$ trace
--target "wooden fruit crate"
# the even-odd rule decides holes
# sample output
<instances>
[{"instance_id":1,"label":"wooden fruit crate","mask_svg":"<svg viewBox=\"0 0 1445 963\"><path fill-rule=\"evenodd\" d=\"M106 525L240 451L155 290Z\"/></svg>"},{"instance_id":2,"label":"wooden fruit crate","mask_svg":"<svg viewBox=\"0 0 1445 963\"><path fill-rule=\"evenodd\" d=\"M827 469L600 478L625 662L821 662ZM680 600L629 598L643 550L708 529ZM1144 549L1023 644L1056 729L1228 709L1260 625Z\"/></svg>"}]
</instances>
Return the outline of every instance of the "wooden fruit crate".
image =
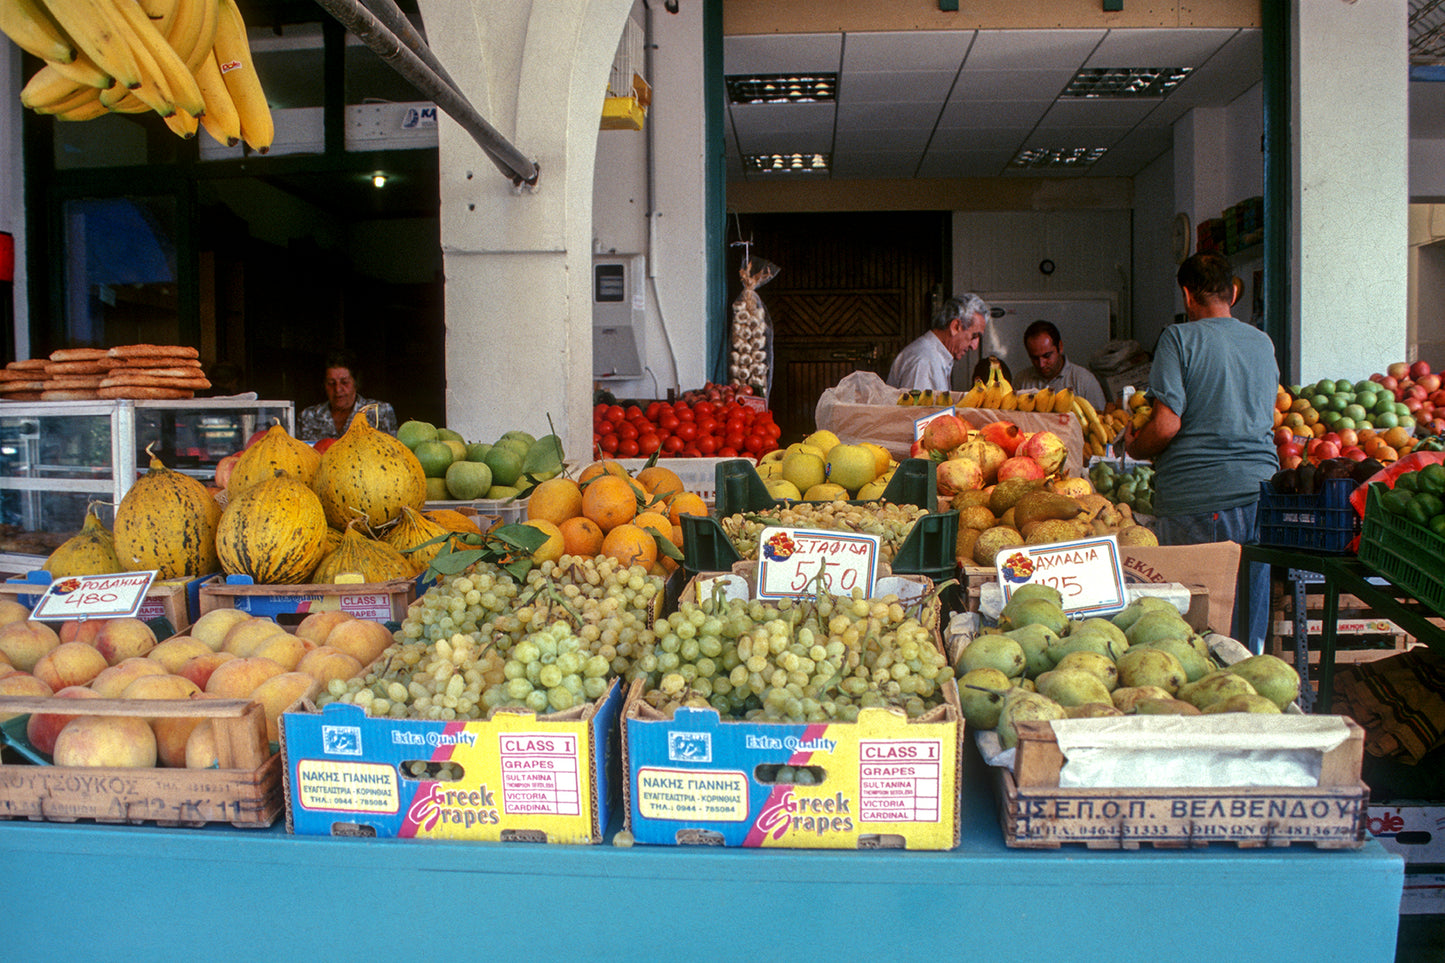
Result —
<instances>
[{"instance_id":1,"label":"wooden fruit crate","mask_svg":"<svg viewBox=\"0 0 1445 963\"><path fill-rule=\"evenodd\" d=\"M1020 722L1015 769L997 767L1000 821L1007 847L1054 849L1074 842L1092 849L1137 849L1146 842L1157 848L1202 847L1212 843L1233 844L1240 848L1310 844L1321 849L1355 849L1364 844L1370 790L1360 779L1364 730L1348 718L1349 738L1323 757L1318 787L1102 788L1061 788L1059 784L1063 758L1048 722Z\"/></svg>"},{"instance_id":2,"label":"wooden fruit crate","mask_svg":"<svg viewBox=\"0 0 1445 963\"><path fill-rule=\"evenodd\" d=\"M1376 615L1362 600L1350 595L1341 595L1338 600L1335 663L1339 665L1369 662L1399 654L1419 643L1393 623ZM1271 609L1267 651L1289 663L1304 675L1298 662L1294 635L1295 619L1295 599L1293 593L1276 589ZM1312 685L1316 688L1321 657L1320 646L1324 598L1322 593L1307 591L1302 616L1306 623L1309 672Z\"/></svg>"},{"instance_id":3,"label":"wooden fruit crate","mask_svg":"<svg viewBox=\"0 0 1445 963\"><path fill-rule=\"evenodd\" d=\"M0 765L0 819L26 818L35 821L72 822L88 818L100 823L153 824L170 827L196 827L211 823L228 823L239 828L263 828L271 825L284 810L280 754L270 752L262 705L244 700L169 700L71 699L0 696L0 713L54 712L69 715L92 715L200 718L209 719L215 729L219 769L156 768L93 768L16 764Z\"/></svg>"}]
</instances>

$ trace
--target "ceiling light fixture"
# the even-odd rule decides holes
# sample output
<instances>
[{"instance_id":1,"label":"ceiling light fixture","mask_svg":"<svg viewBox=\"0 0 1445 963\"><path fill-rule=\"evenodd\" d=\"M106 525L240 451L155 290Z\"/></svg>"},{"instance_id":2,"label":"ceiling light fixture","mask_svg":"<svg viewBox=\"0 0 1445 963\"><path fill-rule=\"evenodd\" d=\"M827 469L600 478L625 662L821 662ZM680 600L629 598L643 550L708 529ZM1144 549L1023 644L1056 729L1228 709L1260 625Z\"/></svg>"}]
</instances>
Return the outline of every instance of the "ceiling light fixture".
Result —
<instances>
[{"instance_id":1,"label":"ceiling light fixture","mask_svg":"<svg viewBox=\"0 0 1445 963\"><path fill-rule=\"evenodd\" d=\"M1170 68L1082 68L1071 80L1061 95L1068 98L1104 99L1163 98L1190 74L1193 68L1187 67Z\"/></svg>"},{"instance_id":2,"label":"ceiling light fixture","mask_svg":"<svg viewBox=\"0 0 1445 963\"><path fill-rule=\"evenodd\" d=\"M725 78L726 87L730 104L782 103L815 103L836 101L838 75L834 73L811 73L805 74L732 75Z\"/></svg>"},{"instance_id":3,"label":"ceiling light fixture","mask_svg":"<svg viewBox=\"0 0 1445 963\"><path fill-rule=\"evenodd\" d=\"M1100 147L1078 148L1033 148L1021 150L1009 163L1009 168L1020 169L1082 169L1091 166L1107 153L1108 148Z\"/></svg>"},{"instance_id":4,"label":"ceiling light fixture","mask_svg":"<svg viewBox=\"0 0 1445 963\"><path fill-rule=\"evenodd\" d=\"M750 171L762 173L829 173L831 162L830 155L818 153L770 153L743 155L744 166Z\"/></svg>"},{"instance_id":5,"label":"ceiling light fixture","mask_svg":"<svg viewBox=\"0 0 1445 963\"><path fill-rule=\"evenodd\" d=\"M379 189L385 186L387 182L387 177L385 173L379 172L373 174L371 179L374 187Z\"/></svg>"}]
</instances>

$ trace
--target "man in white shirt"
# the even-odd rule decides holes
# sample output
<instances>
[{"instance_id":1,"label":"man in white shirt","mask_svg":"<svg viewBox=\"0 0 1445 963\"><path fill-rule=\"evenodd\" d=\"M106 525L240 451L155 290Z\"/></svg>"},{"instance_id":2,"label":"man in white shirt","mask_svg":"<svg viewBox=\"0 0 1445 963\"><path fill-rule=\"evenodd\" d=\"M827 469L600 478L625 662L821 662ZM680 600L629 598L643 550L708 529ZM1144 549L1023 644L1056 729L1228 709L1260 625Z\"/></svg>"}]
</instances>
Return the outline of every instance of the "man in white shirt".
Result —
<instances>
[{"instance_id":1,"label":"man in white shirt","mask_svg":"<svg viewBox=\"0 0 1445 963\"><path fill-rule=\"evenodd\" d=\"M989 307L976 293L949 298L934 315L930 329L901 350L891 364L886 384L903 389L950 390L952 369L955 361L978 345L990 311Z\"/></svg>"},{"instance_id":2,"label":"man in white shirt","mask_svg":"<svg viewBox=\"0 0 1445 963\"><path fill-rule=\"evenodd\" d=\"M1056 326L1044 319L1032 323L1024 333L1024 346L1033 365L1022 372L1014 385L1016 390L1049 388L1055 391L1066 388L1088 400L1095 409L1102 410L1105 405L1104 393L1096 376L1086 368L1069 361L1063 353L1061 336Z\"/></svg>"}]
</instances>

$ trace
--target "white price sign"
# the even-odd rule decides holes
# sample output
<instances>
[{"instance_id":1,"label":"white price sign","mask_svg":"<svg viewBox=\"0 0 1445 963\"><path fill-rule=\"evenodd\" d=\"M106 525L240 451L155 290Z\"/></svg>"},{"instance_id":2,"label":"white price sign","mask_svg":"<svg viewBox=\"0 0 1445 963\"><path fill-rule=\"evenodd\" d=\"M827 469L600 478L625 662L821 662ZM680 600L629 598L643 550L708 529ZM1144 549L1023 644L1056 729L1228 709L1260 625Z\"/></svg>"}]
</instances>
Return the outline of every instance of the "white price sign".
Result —
<instances>
[{"instance_id":1,"label":"white price sign","mask_svg":"<svg viewBox=\"0 0 1445 963\"><path fill-rule=\"evenodd\" d=\"M757 597L768 599L815 596L820 590L839 595L850 594L854 588L861 588L865 597L872 597L877 571L880 542L879 536L829 531L819 531L769 527L759 535L759 564Z\"/></svg>"},{"instance_id":2,"label":"white price sign","mask_svg":"<svg viewBox=\"0 0 1445 963\"><path fill-rule=\"evenodd\" d=\"M1073 541L1006 548L1000 551L997 558L999 584L1006 604L1014 590L1025 584L1044 584L1056 588L1062 596L1062 606L1066 614L1079 617L1099 616L1122 610L1127 604L1122 566L1116 536L1109 535Z\"/></svg>"},{"instance_id":3,"label":"white price sign","mask_svg":"<svg viewBox=\"0 0 1445 963\"><path fill-rule=\"evenodd\" d=\"M956 413L955 406L950 406L922 417L914 421L914 441L920 441L924 431L928 424L935 419L943 415L952 415Z\"/></svg>"},{"instance_id":4,"label":"white price sign","mask_svg":"<svg viewBox=\"0 0 1445 963\"><path fill-rule=\"evenodd\" d=\"M149 571L62 578L50 584L32 611L31 618L38 620L62 620L133 617L139 611L145 595L158 571Z\"/></svg>"}]
</instances>

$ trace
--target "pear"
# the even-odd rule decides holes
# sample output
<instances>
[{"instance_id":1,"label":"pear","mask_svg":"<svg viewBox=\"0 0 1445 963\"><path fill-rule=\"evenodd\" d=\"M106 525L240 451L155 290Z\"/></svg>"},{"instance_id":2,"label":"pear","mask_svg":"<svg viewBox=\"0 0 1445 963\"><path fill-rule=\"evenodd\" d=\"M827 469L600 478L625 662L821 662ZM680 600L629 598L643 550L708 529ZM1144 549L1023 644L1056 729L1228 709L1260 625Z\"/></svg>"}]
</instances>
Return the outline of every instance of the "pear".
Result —
<instances>
[{"instance_id":1,"label":"pear","mask_svg":"<svg viewBox=\"0 0 1445 963\"><path fill-rule=\"evenodd\" d=\"M1036 681L1039 693L1066 707L1092 702L1100 702L1112 704L1108 687L1094 673L1082 668L1057 668L1038 677Z\"/></svg>"},{"instance_id":2,"label":"pear","mask_svg":"<svg viewBox=\"0 0 1445 963\"><path fill-rule=\"evenodd\" d=\"M1054 666L1047 654L1048 647L1057 640L1058 636L1046 626L1039 624L1032 624L1004 633L1019 643L1024 653L1026 662L1025 673L1028 677L1035 677Z\"/></svg>"},{"instance_id":3,"label":"pear","mask_svg":"<svg viewBox=\"0 0 1445 963\"><path fill-rule=\"evenodd\" d=\"M1279 714L1282 710L1270 699L1255 692L1235 695L1212 703L1201 710L1206 714L1237 712Z\"/></svg>"},{"instance_id":4,"label":"pear","mask_svg":"<svg viewBox=\"0 0 1445 963\"><path fill-rule=\"evenodd\" d=\"M1249 657L1228 667L1228 671L1247 679L1257 693L1270 699L1281 711L1298 697L1301 681L1298 672L1289 664L1275 656L1264 654Z\"/></svg>"},{"instance_id":5,"label":"pear","mask_svg":"<svg viewBox=\"0 0 1445 963\"><path fill-rule=\"evenodd\" d=\"M1041 583L1030 582L1013 589L1010 595L1009 602L1024 601L1031 599L1041 599L1051 602L1056 606L1061 607L1063 599L1060 591L1055 587Z\"/></svg>"},{"instance_id":6,"label":"pear","mask_svg":"<svg viewBox=\"0 0 1445 963\"><path fill-rule=\"evenodd\" d=\"M1130 646L1166 638L1187 640L1193 632L1186 621L1171 607L1169 611L1157 611L1144 614L1124 631Z\"/></svg>"},{"instance_id":7,"label":"pear","mask_svg":"<svg viewBox=\"0 0 1445 963\"><path fill-rule=\"evenodd\" d=\"M1188 682L1194 682L1218 668L1206 658L1200 655L1199 650L1187 641L1170 638L1144 643L1141 647L1154 648L1169 652L1177 658L1185 671Z\"/></svg>"},{"instance_id":8,"label":"pear","mask_svg":"<svg viewBox=\"0 0 1445 963\"><path fill-rule=\"evenodd\" d=\"M1022 721L1046 721L1065 718L1065 709L1056 702L1041 694L1014 688L1005 699L996 729L1001 745L1006 749L1016 747L1018 740L1016 724Z\"/></svg>"},{"instance_id":9,"label":"pear","mask_svg":"<svg viewBox=\"0 0 1445 963\"><path fill-rule=\"evenodd\" d=\"M958 681L959 702L967 725L977 729L993 729L997 724L1006 694L1012 686L1011 680L1001 672L992 668L978 668L965 673Z\"/></svg>"},{"instance_id":10,"label":"pear","mask_svg":"<svg viewBox=\"0 0 1445 963\"><path fill-rule=\"evenodd\" d=\"M1112 705L1091 702L1065 708L1067 718L1073 719L1078 718L1096 718L1125 715L1120 710Z\"/></svg>"},{"instance_id":11,"label":"pear","mask_svg":"<svg viewBox=\"0 0 1445 963\"><path fill-rule=\"evenodd\" d=\"M1114 615L1110 620L1115 625L1125 631L1141 616L1152 611L1167 611L1177 614L1177 609L1169 601L1153 596L1140 596L1132 601L1122 610Z\"/></svg>"},{"instance_id":12,"label":"pear","mask_svg":"<svg viewBox=\"0 0 1445 963\"><path fill-rule=\"evenodd\" d=\"M1064 655L1056 666L1057 670L1078 668L1091 673L1100 679L1111 693L1117 687L1118 673L1116 663L1106 655L1091 651L1073 651Z\"/></svg>"},{"instance_id":13,"label":"pear","mask_svg":"<svg viewBox=\"0 0 1445 963\"><path fill-rule=\"evenodd\" d=\"M1201 709L1235 695L1254 694L1254 689L1245 678L1226 670L1216 670L1196 681L1180 687L1177 692L1177 697Z\"/></svg>"},{"instance_id":14,"label":"pear","mask_svg":"<svg viewBox=\"0 0 1445 963\"><path fill-rule=\"evenodd\" d=\"M1125 686L1139 686L1150 685L1159 687L1172 694L1178 692L1181 686L1187 683L1187 675L1176 657L1165 651L1147 647L1131 647L1116 662L1119 673L1119 684Z\"/></svg>"},{"instance_id":15,"label":"pear","mask_svg":"<svg viewBox=\"0 0 1445 963\"><path fill-rule=\"evenodd\" d=\"M1129 643L1125 632L1109 620L1101 617L1092 617L1073 624L1070 629L1070 635L1074 635L1086 633L1101 633L1114 640L1118 646L1118 651L1122 652L1128 647Z\"/></svg>"},{"instance_id":16,"label":"pear","mask_svg":"<svg viewBox=\"0 0 1445 963\"><path fill-rule=\"evenodd\" d=\"M1145 699L1172 699L1171 694L1166 690L1157 686L1128 686L1115 688L1111 694L1112 703L1124 713L1131 713L1138 702Z\"/></svg>"},{"instance_id":17,"label":"pear","mask_svg":"<svg viewBox=\"0 0 1445 963\"><path fill-rule=\"evenodd\" d=\"M1181 700L1172 698L1162 699L1147 698L1139 700L1134 706L1130 714L1145 715L1200 715L1202 711L1190 704Z\"/></svg>"},{"instance_id":18,"label":"pear","mask_svg":"<svg viewBox=\"0 0 1445 963\"><path fill-rule=\"evenodd\" d=\"M1047 654L1056 666L1067 655L1074 652L1094 652L1115 661L1125 653L1125 647L1117 647L1113 640L1101 634L1086 633L1079 635L1070 635L1050 645Z\"/></svg>"},{"instance_id":19,"label":"pear","mask_svg":"<svg viewBox=\"0 0 1445 963\"><path fill-rule=\"evenodd\" d=\"M999 626L1007 631L1031 624L1041 624L1047 627L1057 635L1063 635L1068 629L1069 622L1061 607L1049 600L1035 597L1018 600L1011 598L1001 611L998 621Z\"/></svg>"},{"instance_id":20,"label":"pear","mask_svg":"<svg viewBox=\"0 0 1445 963\"><path fill-rule=\"evenodd\" d=\"M970 671L981 668L994 668L1010 679L1021 677L1024 673L1026 662L1022 647L1016 640L1001 634L984 634L976 637L959 655L955 665L956 674L960 677Z\"/></svg>"}]
</instances>

